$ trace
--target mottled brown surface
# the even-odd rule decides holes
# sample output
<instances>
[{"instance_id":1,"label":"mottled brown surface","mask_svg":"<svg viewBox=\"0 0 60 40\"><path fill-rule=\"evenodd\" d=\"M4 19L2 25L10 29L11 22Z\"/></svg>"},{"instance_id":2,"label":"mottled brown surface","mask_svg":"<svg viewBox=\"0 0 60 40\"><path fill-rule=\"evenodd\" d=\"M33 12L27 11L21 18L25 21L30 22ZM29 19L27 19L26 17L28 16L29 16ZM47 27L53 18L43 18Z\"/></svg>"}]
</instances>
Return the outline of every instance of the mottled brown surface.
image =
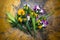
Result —
<instances>
[{"instance_id":1,"label":"mottled brown surface","mask_svg":"<svg viewBox=\"0 0 60 40\"><path fill-rule=\"evenodd\" d=\"M47 40L60 40L60 0L49 0L46 4L45 6L46 10L54 13L49 20L50 21L48 26L46 30L47 30L48 34L48 36Z\"/></svg>"}]
</instances>

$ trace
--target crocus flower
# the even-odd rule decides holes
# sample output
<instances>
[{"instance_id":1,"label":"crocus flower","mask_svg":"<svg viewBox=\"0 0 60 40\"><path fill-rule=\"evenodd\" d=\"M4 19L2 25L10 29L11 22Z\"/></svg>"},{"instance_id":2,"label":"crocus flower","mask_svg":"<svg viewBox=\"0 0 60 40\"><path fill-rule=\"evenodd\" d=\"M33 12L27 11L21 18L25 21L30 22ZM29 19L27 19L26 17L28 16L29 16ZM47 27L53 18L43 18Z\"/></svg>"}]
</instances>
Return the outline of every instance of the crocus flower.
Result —
<instances>
[{"instance_id":1,"label":"crocus flower","mask_svg":"<svg viewBox=\"0 0 60 40\"><path fill-rule=\"evenodd\" d=\"M34 8L34 12L35 11L38 9L40 9L40 8L37 4Z\"/></svg>"},{"instance_id":2,"label":"crocus flower","mask_svg":"<svg viewBox=\"0 0 60 40\"><path fill-rule=\"evenodd\" d=\"M43 25L42 26L42 27L46 27L48 24L49 23L45 20L42 20Z\"/></svg>"},{"instance_id":3,"label":"crocus flower","mask_svg":"<svg viewBox=\"0 0 60 40\"><path fill-rule=\"evenodd\" d=\"M41 9L40 12L41 16L42 15L46 13L44 9Z\"/></svg>"},{"instance_id":4,"label":"crocus flower","mask_svg":"<svg viewBox=\"0 0 60 40\"><path fill-rule=\"evenodd\" d=\"M44 13L44 10L42 9L41 8L40 13Z\"/></svg>"}]
</instances>

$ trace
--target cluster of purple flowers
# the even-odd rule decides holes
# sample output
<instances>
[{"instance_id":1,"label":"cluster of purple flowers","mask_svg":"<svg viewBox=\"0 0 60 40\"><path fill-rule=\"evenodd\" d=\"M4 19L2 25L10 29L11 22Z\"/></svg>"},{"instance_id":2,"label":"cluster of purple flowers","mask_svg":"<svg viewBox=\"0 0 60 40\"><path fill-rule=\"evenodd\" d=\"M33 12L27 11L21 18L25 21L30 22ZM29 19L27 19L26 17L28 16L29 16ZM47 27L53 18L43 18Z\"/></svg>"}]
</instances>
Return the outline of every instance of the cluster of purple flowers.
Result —
<instances>
[{"instance_id":1,"label":"cluster of purple flowers","mask_svg":"<svg viewBox=\"0 0 60 40\"><path fill-rule=\"evenodd\" d=\"M44 9L40 7L38 6L40 5L37 5L32 9L37 13L42 15L38 15L40 16L45 14L46 13L45 9ZM48 21L43 19L42 19L40 23L42 23L42 27L46 27L48 25ZM39 19L41 17L36 18ZM46 19L47 19L47 18L46 17Z\"/></svg>"}]
</instances>

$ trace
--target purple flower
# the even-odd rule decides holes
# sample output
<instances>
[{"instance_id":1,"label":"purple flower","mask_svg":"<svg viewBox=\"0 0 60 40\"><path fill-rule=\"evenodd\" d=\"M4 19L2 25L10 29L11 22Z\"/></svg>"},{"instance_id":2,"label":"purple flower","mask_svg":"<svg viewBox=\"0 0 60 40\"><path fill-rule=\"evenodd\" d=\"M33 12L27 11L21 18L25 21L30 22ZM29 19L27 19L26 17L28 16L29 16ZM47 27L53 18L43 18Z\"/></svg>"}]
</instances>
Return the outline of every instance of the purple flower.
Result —
<instances>
[{"instance_id":1,"label":"purple flower","mask_svg":"<svg viewBox=\"0 0 60 40\"><path fill-rule=\"evenodd\" d=\"M40 9L40 12L42 15L46 13L46 11L44 9Z\"/></svg>"},{"instance_id":2,"label":"purple flower","mask_svg":"<svg viewBox=\"0 0 60 40\"><path fill-rule=\"evenodd\" d=\"M44 13L44 10L42 9L41 8L40 13Z\"/></svg>"},{"instance_id":3,"label":"purple flower","mask_svg":"<svg viewBox=\"0 0 60 40\"><path fill-rule=\"evenodd\" d=\"M38 6L40 5L36 5L34 8L34 10L36 13L40 13L42 15L46 13L45 9L44 9L40 7Z\"/></svg>"},{"instance_id":4,"label":"purple flower","mask_svg":"<svg viewBox=\"0 0 60 40\"><path fill-rule=\"evenodd\" d=\"M34 8L34 12L35 11L38 9L40 9L40 8L37 4Z\"/></svg>"},{"instance_id":5,"label":"purple flower","mask_svg":"<svg viewBox=\"0 0 60 40\"><path fill-rule=\"evenodd\" d=\"M42 26L45 27L48 25L48 21L44 20L42 20Z\"/></svg>"}]
</instances>

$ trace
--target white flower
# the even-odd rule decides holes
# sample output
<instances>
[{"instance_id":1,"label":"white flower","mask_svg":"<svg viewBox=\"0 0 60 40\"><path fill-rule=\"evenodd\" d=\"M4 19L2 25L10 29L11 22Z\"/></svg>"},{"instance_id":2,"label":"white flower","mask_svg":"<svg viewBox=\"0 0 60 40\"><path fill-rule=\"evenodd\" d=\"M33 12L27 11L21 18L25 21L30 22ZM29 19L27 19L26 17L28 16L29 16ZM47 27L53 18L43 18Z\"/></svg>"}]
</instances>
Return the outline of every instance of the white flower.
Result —
<instances>
[{"instance_id":1,"label":"white flower","mask_svg":"<svg viewBox=\"0 0 60 40\"><path fill-rule=\"evenodd\" d=\"M30 20L30 16L27 16L27 20L29 21Z\"/></svg>"}]
</instances>

